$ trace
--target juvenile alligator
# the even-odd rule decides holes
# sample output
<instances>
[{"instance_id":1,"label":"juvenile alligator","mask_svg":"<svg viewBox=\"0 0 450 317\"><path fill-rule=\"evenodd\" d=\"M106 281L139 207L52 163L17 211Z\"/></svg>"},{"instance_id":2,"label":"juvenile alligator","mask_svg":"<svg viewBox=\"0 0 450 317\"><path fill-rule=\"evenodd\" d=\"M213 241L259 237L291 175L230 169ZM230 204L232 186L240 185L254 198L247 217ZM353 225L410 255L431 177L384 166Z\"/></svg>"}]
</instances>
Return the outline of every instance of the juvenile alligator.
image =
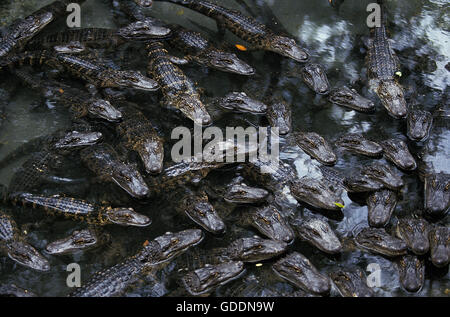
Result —
<instances>
[{"instance_id":1,"label":"juvenile alligator","mask_svg":"<svg viewBox=\"0 0 450 317\"><path fill-rule=\"evenodd\" d=\"M450 207L450 175L442 172L441 173L431 174L425 177L424 182L424 208L427 214L434 216L441 216L445 215L448 211Z\"/></svg>"},{"instance_id":2,"label":"juvenile alligator","mask_svg":"<svg viewBox=\"0 0 450 317\"><path fill-rule=\"evenodd\" d=\"M351 89L345 86L331 90L329 97L329 101L334 104L341 106L360 112L365 113L369 113L374 112L375 108L375 104L370 100L364 97L357 93L356 89Z\"/></svg>"},{"instance_id":3,"label":"juvenile alligator","mask_svg":"<svg viewBox=\"0 0 450 317\"><path fill-rule=\"evenodd\" d=\"M237 261L231 261L213 265L208 265L190 272L185 275L181 280L182 283L190 295L196 296L212 292L217 286L223 285L240 276L245 271L243 262Z\"/></svg>"},{"instance_id":4,"label":"juvenile alligator","mask_svg":"<svg viewBox=\"0 0 450 317\"><path fill-rule=\"evenodd\" d=\"M368 208L368 222L371 227L382 227L386 226L389 221L394 210L397 204L397 195L395 192L388 189L382 189L371 194L366 200Z\"/></svg>"},{"instance_id":5,"label":"juvenile alligator","mask_svg":"<svg viewBox=\"0 0 450 317\"><path fill-rule=\"evenodd\" d=\"M321 163L325 165L332 165L336 164L337 157L332 148L324 138L318 134L314 132L297 132L295 135L295 139L298 146L306 153L313 158L317 160Z\"/></svg>"},{"instance_id":6,"label":"juvenile alligator","mask_svg":"<svg viewBox=\"0 0 450 317\"><path fill-rule=\"evenodd\" d=\"M98 48L108 47L116 47L129 41L138 41L163 38L170 34L170 29L152 24L148 21L137 21L117 30L116 29L94 28L71 29L36 38L29 42L27 46L27 50L32 50L53 49L58 52L63 53L70 50L71 45L80 49L77 52L85 51L86 46Z\"/></svg>"},{"instance_id":7,"label":"juvenile alligator","mask_svg":"<svg viewBox=\"0 0 450 317\"><path fill-rule=\"evenodd\" d=\"M292 112L291 108L283 98L279 97L280 98L272 98L270 102L268 107L266 116L269 122L270 126L275 127L279 129L278 131L280 135L285 135L289 133L292 129Z\"/></svg>"},{"instance_id":8,"label":"juvenile alligator","mask_svg":"<svg viewBox=\"0 0 450 317\"><path fill-rule=\"evenodd\" d=\"M349 192L367 192L380 190L384 187L393 190L397 190L404 185L403 181L400 176L396 175L393 171L387 164L375 163L368 163L352 172L344 179L343 183Z\"/></svg>"},{"instance_id":9,"label":"juvenile alligator","mask_svg":"<svg viewBox=\"0 0 450 317\"><path fill-rule=\"evenodd\" d=\"M450 228L443 226L434 226L429 232L430 250L431 260L434 266L439 267L443 267L447 266L450 262Z\"/></svg>"},{"instance_id":10,"label":"juvenile alligator","mask_svg":"<svg viewBox=\"0 0 450 317\"><path fill-rule=\"evenodd\" d=\"M85 91L65 84L59 81L49 80L44 81L40 77L32 75L30 72L20 69L16 69L12 72L29 86L37 91L46 98L50 98L55 100L68 108L75 120L88 116L92 118L97 118L113 122L119 121L122 117L121 112L112 105L109 101L93 97L92 95Z\"/></svg>"},{"instance_id":11,"label":"juvenile alligator","mask_svg":"<svg viewBox=\"0 0 450 317\"><path fill-rule=\"evenodd\" d=\"M148 91L154 91L159 88L157 83L152 79L143 76L140 72L134 71L126 71L109 68L94 61L89 59L84 59L70 55L57 53L45 50L40 51L31 51L17 54L9 57L4 60L0 61L0 69L7 68L12 68L17 65L22 65L26 63L33 65L37 64L40 65L45 64L51 67L63 67L73 75L94 85L101 88L112 88L116 87L133 88Z\"/></svg>"},{"instance_id":12,"label":"juvenile alligator","mask_svg":"<svg viewBox=\"0 0 450 317\"><path fill-rule=\"evenodd\" d=\"M411 171L417 169L417 164L414 158L411 154L406 144L403 140L399 139L389 139L380 143L383 148L384 154L387 160L388 160L395 164L399 168L407 171Z\"/></svg>"},{"instance_id":13,"label":"juvenile alligator","mask_svg":"<svg viewBox=\"0 0 450 317\"><path fill-rule=\"evenodd\" d=\"M308 292L319 295L328 295L330 291L331 287L330 279L318 271L316 267L304 256L297 252L293 252L274 263L272 267L275 272L281 277L292 283L302 289Z\"/></svg>"},{"instance_id":14,"label":"juvenile alligator","mask_svg":"<svg viewBox=\"0 0 450 317\"><path fill-rule=\"evenodd\" d=\"M16 222L7 214L0 210L0 253L3 253L16 262L29 268L40 271L47 271L51 268L46 258L41 255L36 249L27 243L20 233Z\"/></svg>"},{"instance_id":15,"label":"juvenile alligator","mask_svg":"<svg viewBox=\"0 0 450 317\"><path fill-rule=\"evenodd\" d=\"M135 166L122 162L115 150L109 144L99 144L86 148L80 152L81 159L86 166L94 173L96 174L100 181L110 181L115 183L133 197L142 198L149 194L149 189L141 175Z\"/></svg>"},{"instance_id":16,"label":"juvenile alligator","mask_svg":"<svg viewBox=\"0 0 450 317\"><path fill-rule=\"evenodd\" d=\"M296 219L292 224L297 235L301 239L311 244L320 250L326 253L333 254L340 253L342 249L342 245L339 239L333 231L328 223L318 218L311 218L306 220L300 219Z\"/></svg>"},{"instance_id":17,"label":"juvenile alligator","mask_svg":"<svg viewBox=\"0 0 450 317\"><path fill-rule=\"evenodd\" d=\"M369 85L379 97L383 105L391 115L398 119L407 116L407 107L403 89L397 79L401 73L399 60L391 46L387 35L385 23L386 19L385 11L382 0L377 0L377 3L381 5L381 26L370 28L370 37L366 59L369 81Z\"/></svg>"},{"instance_id":18,"label":"juvenile alligator","mask_svg":"<svg viewBox=\"0 0 450 317\"><path fill-rule=\"evenodd\" d=\"M399 277L401 285L409 292L413 293L417 292L421 289L424 284L425 278L425 265L423 260L414 255L406 255L397 260L397 266L399 273Z\"/></svg>"},{"instance_id":19,"label":"juvenile alligator","mask_svg":"<svg viewBox=\"0 0 450 317\"><path fill-rule=\"evenodd\" d=\"M199 125L207 125L211 124L211 117L200 99L200 97L193 85L179 68L171 62L167 51L161 42L154 41L149 43L147 46L149 61L147 68L147 73L152 75L161 87L164 98L164 103L168 106L174 107L178 109L188 118L192 120Z\"/></svg>"},{"instance_id":20,"label":"juvenile alligator","mask_svg":"<svg viewBox=\"0 0 450 317\"><path fill-rule=\"evenodd\" d=\"M396 228L396 235L405 242L409 250L418 255L422 255L428 253L430 246L428 235L429 237L430 226L425 219L419 218L406 217L399 219Z\"/></svg>"},{"instance_id":21,"label":"juvenile alligator","mask_svg":"<svg viewBox=\"0 0 450 317\"><path fill-rule=\"evenodd\" d=\"M430 112L422 110L409 110L407 117L407 135L411 140L419 142L420 141L425 141L428 139L430 131L432 127L433 121L433 116Z\"/></svg>"},{"instance_id":22,"label":"juvenile alligator","mask_svg":"<svg viewBox=\"0 0 450 317\"><path fill-rule=\"evenodd\" d=\"M45 251L49 254L55 255L60 254L69 254L80 250L84 251L99 246L102 242L106 242L104 235L100 234L94 229L86 229L82 230L75 230L70 236L60 239L54 241L46 245Z\"/></svg>"},{"instance_id":23,"label":"juvenile alligator","mask_svg":"<svg viewBox=\"0 0 450 317\"><path fill-rule=\"evenodd\" d=\"M214 44L200 33L186 29L178 25L171 25L169 26L172 31L172 35L168 41L170 45L178 49L185 54L184 58L188 61L192 61L205 66L223 71L237 74L249 76L255 73L254 69L249 65L240 59L236 54L224 51L214 46Z\"/></svg>"},{"instance_id":24,"label":"juvenile alligator","mask_svg":"<svg viewBox=\"0 0 450 317\"><path fill-rule=\"evenodd\" d=\"M341 270L332 272L329 274L332 282L335 285L341 296L346 297L370 297L374 296L374 292L367 285L367 278L362 270L358 268L355 268L351 271L347 271Z\"/></svg>"},{"instance_id":25,"label":"juvenile alligator","mask_svg":"<svg viewBox=\"0 0 450 317\"><path fill-rule=\"evenodd\" d=\"M221 112L249 113L254 114L265 114L267 111L267 105L257 100L250 97L244 92L231 92L223 97L213 98L211 102L207 105L207 109L211 114L214 118L214 113L212 112L214 107L220 109Z\"/></svg>"},{"instance_id":26,"label":"juvenile alligator","mask_svg":"<svg viewBox=\"0 0 450 317\"><path fill-rule=\"evenodd\" d=\"M44 210L49 214L53 216L60 215L76 220L102 226L109 224L115 224L127 226L148 226L152 222L149 218L141 214L137 213L131 208L113 208L109 206L98 205L79 199L57 195L51 196L45 196L28 193L16 193L10 196L10 199L25 205L30 205L34 208L40 208Z\"/></svg>"},{"instance_id":27,"label":"juvenile alligator","mask_svg":"<svg viewBox=\"0 0 450 317\"><path fill-rule=\"evenodd\" d=\"M133 104L129 104L125 107L121 107L120 111L122 114L122 122L116 126L116 130L119 136L122 138L124 145L128 150L137 152L144 166L147 173L153 174L157 174L161 172L163 168L164 150L163 141L144 114L135 108Z\"/></svg>"},{"instance_id":28,"label":"juvenile alligator","mask_svg":"<svg viewBox=\"0 0 450 317\"><path fill-rule=\"evenodd\" d=\"M196 11L216 20L219 31L222 35L227 29L239 37L251 44L256 49L261 49L271 51L293 59L300 62L306 62L309 58L308 53L303 49L292 39L288 37L275 34L274 32L251 17L246 16L236 10L231 10L220 6L213 3L202 0L156 0L159 1L164 1L178 4Z\"/></svg>"},{"instance_id":29,"label":"juvenile alligator","mask_svg":"<svg viewBox=\"0 0 450 317\"><path fill-rule=\"evenodd\" d=\"M383 148L377 143L373 141L367 139L361 134L349 133L351 134L346 134L342 136L337 140L335 144L339 147L343 148L353 153L364 155L370 157L377 157L381 156L383 152Z\"/></svg>"},{"instance_id":30,"label":"juvenile alligator","mask_svg":"<svg viewBox=\"0 0 450 317\"><path fill-rule=\"evenodd\" d=\"M263 202L268 198L269 192L264 189L260 188L254 187L249 186L241 181L237 181L229 185L226 189L222 196L225 201L229 203L240 204L254 204L258 203Z\"/></svg>"},{"instance_id":31,"label":"juvenile alligator","mask_svg":"<svg viewBox=\"0 0 450 317\"><path fill-rule=\"evenodd\" d=\"M95 273L87 282L83 283L83 286L73 292L68 296L75 297L102 297L117 296L129 286L134 283L145 270L149 268L155 270L162 269L161 265L164 265L187 250L189 248L201 242L203 235L201 230L195 229L191 229L173 233L167 233L154 239L150 243L145 243L143 248L139 252L133 256L129 257L119 264Z\"/></svg>"},{"instance_id":32,"label":"juvenile alligator","mask_svg":"<svg viewBox=\"0 0 450 317\"><path fill-rule=\"evenodd\" d=\"M270 205L265 206L244 211L240 222L242 225L246 225L251 226L258 230L262 234L273 240L278 240L283 241L287 243L291 243L295 239L294 233L291 227L283 217L274 205Z\"/></svg>"},{"instance_id":33,"label":"juvenile alligator","mask_svg":"<svg viewBox=\"0 0 450 317\"><path fill-rule=\"evenodd\" d=\"M388 234L384 229L380 228L363 228L354 238L355 244L365 250L383 255L389 257L394 257L406 254L407 250L407 245L400 239L394 237Z\"/></svg>"},{"instance_id":34,"label":"juvenile alligator","mask_svg":"<svg viewBox=\"0 0 450 317\"><path fill-rule=\"evenodd\" d=\"M322 65L314 63L308 63L301 69L300 73L301 77L308 87L317 93L321 95L325 95L329 94L330 90L330 85L324 68Z\"/></svg>"}]
</instances>

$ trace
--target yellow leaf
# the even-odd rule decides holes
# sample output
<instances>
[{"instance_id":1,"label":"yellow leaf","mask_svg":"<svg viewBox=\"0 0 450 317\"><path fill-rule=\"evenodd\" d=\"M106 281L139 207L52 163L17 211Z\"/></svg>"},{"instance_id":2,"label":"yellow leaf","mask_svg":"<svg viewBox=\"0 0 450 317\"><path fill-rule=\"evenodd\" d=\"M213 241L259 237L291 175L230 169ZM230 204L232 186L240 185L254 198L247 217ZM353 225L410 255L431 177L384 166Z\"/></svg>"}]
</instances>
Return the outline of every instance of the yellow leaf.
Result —
<instances>
[{"instance_id":1,"label":"yellow leaf","mask_svg":"<svg viewBox=\"0 0 450 317\"><path fill-rule=\"evenodd\" d=\"M247 48L245 46L238 44L235 45L238 50L243 51L247 51Z\"/></svg>"},{"instance_id":2,"label":"yellow leaf","mask_svg":"<svg viewBox=\"0 0 450 317\"><path fill-rule=\"evenodd\" d=\"M335 202L334 204L340 208L344 208L345 206L339 203Z\"/></svg>"},{"instance_id":3,"label":"yellow leaf","mask_svg":"<svg viewBox=\"0 0 450 317\"><path fill-rule=\"evenodd\" d=\"M401 77L402 76L402 72L398 71L395 73L396 76Z\"/></svg>"}]
</instances>

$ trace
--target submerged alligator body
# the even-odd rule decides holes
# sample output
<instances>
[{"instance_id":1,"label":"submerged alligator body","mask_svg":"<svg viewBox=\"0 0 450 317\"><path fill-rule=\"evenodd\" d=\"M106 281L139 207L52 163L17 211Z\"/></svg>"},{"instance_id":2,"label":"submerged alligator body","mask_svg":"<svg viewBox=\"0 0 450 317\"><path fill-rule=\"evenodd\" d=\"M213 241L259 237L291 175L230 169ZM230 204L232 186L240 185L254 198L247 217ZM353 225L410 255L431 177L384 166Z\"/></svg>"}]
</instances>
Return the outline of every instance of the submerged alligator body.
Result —
<instances>
[{"instance_id":1,"label":"submerged alligator body","mask_svg":"<svg viewBox=\"0 0 450 317\"><path fill-rule=\"evenodd\" d=\"M238 11L225 8L216 4L202 0L156 0L169 2L181 5L196 11L214 19L217 23L219 30L223 33L226 28L239 37L253 45L254 49L261 49L271 51L293 59L300 62L306 62L309 58L309 54L292 39L288 37L278 35L264 25L260 23L253 18L244 15Z\"/></svg>"}]
</instances>

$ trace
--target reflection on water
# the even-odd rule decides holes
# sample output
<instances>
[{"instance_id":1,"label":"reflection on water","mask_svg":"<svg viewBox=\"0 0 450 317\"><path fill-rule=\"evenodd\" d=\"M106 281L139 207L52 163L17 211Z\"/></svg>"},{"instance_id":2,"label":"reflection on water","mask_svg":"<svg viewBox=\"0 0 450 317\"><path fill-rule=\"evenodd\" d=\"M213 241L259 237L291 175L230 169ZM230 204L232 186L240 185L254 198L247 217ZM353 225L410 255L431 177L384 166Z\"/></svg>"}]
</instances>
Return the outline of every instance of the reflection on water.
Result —
<instances>
[{"instance_id":1,"label":"reflection on water","mask_svg":"<svg viewBox=\"0 0 450 317\"><path fill-rule=\"evenodd\" d=\"M222 95L231 90L247 89L248 94L260 97L271 93L268 89L272 78L277 79L275 87L292 105L294 131L316 131L332 144L341 134L361 132L374 140L406 135L405 121L395 121L386 112L373 93L368 90L364 74L365 38L368 34L365 24L367 1L348 0L338 9L332 8L326 0L303 1L291 0L247 0L243 1L226 1L226 6L254 15L275 29L286 31L305 44L312 54L313 60L325 66L331 85L350 85L377 103L377 113L369 115L347 110L328 103L326 97L317 97L295 76L296 64L273 54L260 52L237 52L241 57L257 69L257 74L250 79L211 70L195 65L188 65L183 68L187 75L210 96ZM421 159L420 164L435 170L450 173L450 135L448 121L448 100L450 73L445 67L450 61L449 1L411 0L407 1L388 1L391 37L402 64L402 81L408 102L435 113L435 126L428 142L424 144L408 142L411 151ZM36 273L14 264L4 257L0 258L0 282L13 282L40 295L66 295L69 291L65 285L67 263L76 262L81 264L83 279L99 269L109 266L137 250L143 241L151 239L167 231L174 231L190 227L183 219L173 215L172 206L163 199L156 199L142 204L136 204L135 209L150 216L154 221L149 228L137 229L109 227L105 229L112 237L111 243L92 251L60 257L48 256L53 269L46 273ZM70 125L70 118L66 110L43 100L10 76L2 74L1 88L9 90L12 96L7 108L7 119L1 127L0 142L0 158L28 140ZM303 252L323 273L334 269L337 263L344 268L357 266L364 270L369 263L378 263L382 270L382 287L375 290L379 296L410 296L399 286L398 273L390 260L351 248L336 258L330 258L302 242L297 241L289 248ZM67 235L82 225L68 221L45 220L45 216L37 211L14 207L20 225L47 221L28 230L28 240L40 250L50 241ZM162 20L181 24L213 37L216 30L214 21L192 11L171 4L156 2L148 12ZM326 219L346 242L355 226L367 226L367 207L353 201L344 193L344 218L338 220ZM423 206L423 186L417 173L402 175L406 185L390 224L395 223L396 217L408 215ZM300 176L319 177L318 164L297 147L288 136L282 140L281 158L296 168ZM116 23L109 1L89 1L82 7L82 27L114 27ZM417 296L443 296L449 289L449 274L433 268L427 263L426 283ZM14 18L22 17L50 1L15 1L11 3L0 3L0 26L10 23ZM368 160L337 149L339 158L336 169L344 173ZM206 246L224 245L238 236L256 234L248 229L240 229L230 230L224 237L207 237ZM128 294L134 296L163 295L171 291L161 284L149 282ZM145 69L140 50L130 49L116 54L124 57L125 68ZM283 208L295 217L306 217L314 213L297 204L292 197L288 197ZM6 184L23 159L0 171L0 182ZM227 117L235 125L247 125L246 120L258 123L257 119L232 115ZM233 45L243 41L228 32L225 39ZM257 270L266 270L270 263L264 263L263 268L251 267L248 274L262 275ZM211 183L223 183L223 173L213 173ZM280 291L290 286L276 279ZM170 135L170 130L161 125L161 131L165 136ZM136 95L136 100L148 100L148 95ZM248 5L249 12L242 6L242 2ZM448 226L448 217L441 221ZM242 281L237 279L229 287ZM223 287L217 294L223 294ZM275 19L268 15L271 11Z\"/></svg>"}]
</instances>

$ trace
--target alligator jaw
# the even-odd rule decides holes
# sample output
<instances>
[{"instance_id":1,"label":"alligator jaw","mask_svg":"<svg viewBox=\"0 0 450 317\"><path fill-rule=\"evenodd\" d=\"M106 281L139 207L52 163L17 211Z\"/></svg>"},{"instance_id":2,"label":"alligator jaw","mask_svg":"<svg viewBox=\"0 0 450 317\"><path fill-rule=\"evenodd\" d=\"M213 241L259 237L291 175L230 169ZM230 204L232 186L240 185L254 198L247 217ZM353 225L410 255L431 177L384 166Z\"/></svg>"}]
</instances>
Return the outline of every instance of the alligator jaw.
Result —
<instances>
[{"instance_id":1,"label":"alligator jaw","mask_svg":"<svg viewBox=\"0 0 450 317\"><path fill-rule=\"evenodd\" d=\"M151 224L151 220L147 216L140 214L136 212L131 208L106 208L105 212L109 221L115 224L127 226L134 226L143 227L147 226Z\"/></svg>"}]
</instances>

